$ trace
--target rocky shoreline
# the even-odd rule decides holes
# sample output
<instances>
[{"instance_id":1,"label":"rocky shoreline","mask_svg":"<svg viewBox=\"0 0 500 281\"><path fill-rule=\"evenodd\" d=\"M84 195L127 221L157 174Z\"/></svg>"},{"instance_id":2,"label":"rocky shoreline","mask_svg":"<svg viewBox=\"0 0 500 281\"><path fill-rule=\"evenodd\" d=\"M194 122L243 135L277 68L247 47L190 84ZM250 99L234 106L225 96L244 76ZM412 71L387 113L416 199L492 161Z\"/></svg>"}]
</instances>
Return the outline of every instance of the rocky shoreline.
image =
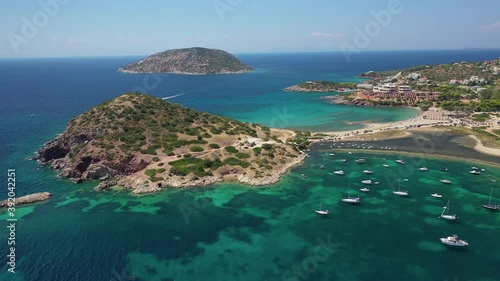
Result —
<instances>
[{"instance_id":1,"label":"rocky shoreline","mask_svg":"<svg viewBox=\"0 0 500 281\"><path fill-rule=\"evenodd\" d=\"M364 106L375 106L373 103L365 100L353 99L345 99L346 95L340 94L342 95L327 96L321 98L327 99L331 104L344 105Z\"/></svg>"},{"instance_id":2,"label":"rocky shoreline","mask_svg":"<svg viewBox=\"0 0 500 281\"><path fill-rule=\"evenodd\" d=\"M41 192L39 193L35 193L20 197L16 198L15 199L15 205L27 204L32 203L44 201L49 200L52 194L48 192ZM9 207L9 199L0 202L0 208L5 207Z\"/></svg>"}]
</instances>

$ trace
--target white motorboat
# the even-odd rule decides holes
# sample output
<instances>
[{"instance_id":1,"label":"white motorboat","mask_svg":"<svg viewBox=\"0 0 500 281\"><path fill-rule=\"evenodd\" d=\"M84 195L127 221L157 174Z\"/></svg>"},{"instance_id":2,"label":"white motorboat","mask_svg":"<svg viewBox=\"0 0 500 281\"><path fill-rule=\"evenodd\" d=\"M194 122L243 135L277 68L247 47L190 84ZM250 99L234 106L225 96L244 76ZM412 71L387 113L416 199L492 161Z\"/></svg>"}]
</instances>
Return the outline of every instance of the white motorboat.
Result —
<instances>
[{"instance_id":1,"label":"white motorboat","mask_svg":"<svg viewBox=\"0 0 500 281\"><path fill-rule=\"evenodd\" d=\"M472 170L468 173L475 175L481 175L481 172L477 170Z\"/></svg>"},{"instance_id":2,"label":"white motorboat","mask_svg":"<svg viewBox=\"0 0 500 281\"><path fill-rule=\"evenodd\" d=\"M366 159L362 158L355 160L357 163L366 163Z\"/></svg>"},{"instance_id":3,"label":"white motorboat","mask_svg":"<svg viewBox=\"0 0 500 281\"><path fill-rule=\"evenodd\" d=\"M360 191L365 192L369 192L370 191L369 188L365 187L366 188L361 188Z\"/></svg>"},{"instance_id":4,"label":"white motorboat","mask_svg":"<svg viewBox=\"0 0 500 281\"><path fill-rule=\"evenodd\" d=\"M346 162L348 160L346 159L341 159L342 162Z\"/></svg>"},{"instance_id":5,"label":"white motorboat","mask_svg":"<svg viewBox=\"0 0 500 281\"><path fill-rule=\"evenodd\" d=\"M403 160L398 160L400 159L396 160L395 161L395 162L401 164L405 164Z\"/></svg>"},{"instance_id":6,"label":"white motorboat","mask_svg":"<svg viewBox=\"0 0 500 281\"><path fill-rule=\"evenodd\" d=\"M456 220L457 218L456 214L452 215L449 215L449 206L450 202L449 200L447 204L444 208L443 206L443 211L440 216L440 218L446 219L449 220Z\"/></svg>"},{"instance_id":7,"label":"white motorboat","mask_svg":"<svg viewBox=\"0 0 500 281\"><path fill-rule=\"evenodd\" d=\"M460 240L457 235L452 235L454 236L449 236L445 238L440 238L440 241L444 244L451 246L457 246L461 247L468 246L468 243L464 240Z\"/></svg>"},{"instance_id":8,"label":"white motorboat","mask_svg":"<svg viewBox=\"0 0 500 281\"><path fill-rule=\"evenodd\" d=\"M479 168L477 167L471 167L472 170L479 170Z\"/></svg>"},{"instance_id":9,"label":"white motorboat","mask_svg":"<svg viewBox=\"0 0 500 281\"><path fill-rule=\"evenodd\" d=\"M321 164L320 169L324 169L325 167L326 166L322 165Z\"/></svg>"},{"instance_id":10,"label":"white motorboat","mask_svg":"<svg viewBox=\"0 0 500 281\"><path fill-rule=\"evenodd\" d=\"M347 198L343 198L342 201L343 202L351 204L358 204L360 203L360 199L359 197L353 198L349 196Z\"/></svg>"},{"instance_id":11,"label":"white motorboat","mask_svg":"<svg viewBox=\"0 0 500 281\"><path fill-rule=\"evenodd\" d=\"M421 171L428 171L428 168L426 167L422 167L418 169Z\"/></svg>"},{"instance_id":12,"label":"white motorboat","mask_svg":"<svg viewBox=\"0 0 500 281\"><path fill-rule=\"evenodd\" d=\"M329 153L330 156L334 156L336 154L332 153Z\"/></svg>"},{"instance_id":13,"label":"white motorboat","mask_svg":"<svg viewBox=\"0 0 500 281\"><path fill-rule=\"evenodd\" d=\"M453 183L449 180L443 179L439 181L442 183L446 184L450 184Z\"/></svg>"},{"instance_id":14,"label":"white motorboat","mask_svg":"<svg viewBox=\"0 0 500 281\"><path fill-rule=\"evenodd\" d=\"M340 170L332 172L337 175L344 175L344 171L343 170Z\"/></svg>"},{"instance_id":15,"label":"white motorboat","mask_svg":"<svg viewBox=\"0 0 500 281\"><path fill-rule=\"evenodd\" d=\"M389 168L389 165L387 164L382 164L383 167L388 168Z\"/></svg>"},{"instance_id":16,"label":"white motorboat","mask_svg":"<svg viewBox=\"0 0 500 281\"><path fill-rule=\"evenodd\" d=\"M373 174L373 171L369 169L365 170L364 169L363 173L368 174Z\"/></svg>"},{"instance_id":17,"label":"white motorboat","mask_svg":"<svg viewBox=\"0 0 500 281\"><path fill-rule=\"evenodd\" d=\"M442 198L442 195L441 195L437 193L434 193L430 195L433 197L438 198Z\"/></svg>"},{"instance_id":18,"label":"white motorboat","mask_svg":"<svg viewBox=\"0 0 500 281\"><path fill-rule=\"evenodd\" d=\"M370 180L364 180L360 182L367 185L371 185L372 183L372 181Z\"/></svg>"},{"instance_id":19,"label":"white motorboat","mask_svg":"<svg viewBox=\"0 0 500 281\"><path fill-rule=\"evenodd\" d=\"M352 152L348 152L348 154L352 155Z\"/></svg>"}]
</instances>

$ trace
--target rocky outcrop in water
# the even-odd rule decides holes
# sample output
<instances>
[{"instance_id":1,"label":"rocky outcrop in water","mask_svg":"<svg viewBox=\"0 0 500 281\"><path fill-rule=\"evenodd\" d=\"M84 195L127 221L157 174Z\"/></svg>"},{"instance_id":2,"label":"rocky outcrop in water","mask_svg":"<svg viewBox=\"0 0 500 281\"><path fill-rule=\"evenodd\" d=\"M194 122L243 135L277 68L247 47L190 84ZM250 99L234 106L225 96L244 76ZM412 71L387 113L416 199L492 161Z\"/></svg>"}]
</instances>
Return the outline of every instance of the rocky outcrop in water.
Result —
<instances>
[{"instance_id":1,"label":"rocky outcrop in water","mask_svg":"<svg viewBox=\"0 0 500 281\"><path fill-rule=\"evenodd\" d=\"M15 199L15 205L27 204L37 202L44 201L50 199L51 195L51 193L47 192L41 192L39 193L35 193L20 197L16 198ZM5 207L10 207L9 204L9 200L5 200L0 202L0 208Z\"/></svg>"}]
</instances>

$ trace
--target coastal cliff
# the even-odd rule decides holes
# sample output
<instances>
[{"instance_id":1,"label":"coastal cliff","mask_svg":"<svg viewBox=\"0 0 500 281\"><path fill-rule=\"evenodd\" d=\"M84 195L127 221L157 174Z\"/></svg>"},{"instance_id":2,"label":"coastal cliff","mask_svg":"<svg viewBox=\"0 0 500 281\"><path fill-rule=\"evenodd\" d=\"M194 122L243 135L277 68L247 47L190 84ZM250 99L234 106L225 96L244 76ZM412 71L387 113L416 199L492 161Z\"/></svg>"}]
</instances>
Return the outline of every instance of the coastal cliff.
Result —
<instances>
[{"instance_id":1,"label":"coastal cliff","mask_svg":"<svg viewBox=\"0 0 500 281\"><path fill-rule=\"evenodd\" d=\"M120 68L119 71L126 73L165 73L188 74L219 74L242 73L254 71L254 69L245 64L234 56L222 50L216 49L211 49L196 47L195 48L175 49L169 50L155 54L139 61Z\"/></svg>"},{"instance_id":2,"label":"coastal cliff","mask_svg":"<svg viewBox=\"0 0 500 281\"><path fill-rule=\"evenodd\" d=\"M120 186L132 189L134 193L144 193L157 191L165 187L201 186L221 181L232 180L252 185L266 185L276 182L289 168L302 162L304 156L297 148L298 142L295 132L268 128L263 126L241 122L227 118L195 111L148 95L136 93L128 93L97 106L76 117L69 122L64 133L48 143L38 151L38 160L59 171L61 177L69 178L76 182L87 180L103 180L96 190L116 186Z\"/></svg>"}]
</instances>

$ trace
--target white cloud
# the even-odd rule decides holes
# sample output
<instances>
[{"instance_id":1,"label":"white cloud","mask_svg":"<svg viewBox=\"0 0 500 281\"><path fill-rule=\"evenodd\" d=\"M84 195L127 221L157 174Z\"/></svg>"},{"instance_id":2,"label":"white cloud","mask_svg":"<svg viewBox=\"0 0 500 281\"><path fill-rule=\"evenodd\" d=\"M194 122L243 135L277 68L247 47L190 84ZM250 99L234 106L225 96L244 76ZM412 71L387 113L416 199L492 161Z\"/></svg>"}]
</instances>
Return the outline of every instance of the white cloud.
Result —
<instances>
[{"instance_id":1,"label":"white cloud","mask_svg":"<svg viewBox=\"0 0 500 281\"><path fill-rule=\"evenodd\" d=\"M489 24L479 26L479 31L482 33L486 33L495 30L500 29L500 21L492 23Z\"/></svg>"},{"instance_id":2,"label":"white cloud","mask_svg":"<svg viewBox=\"0 0 500 281\"><path fill-rule=\"evenodd\" d=\"M309 37L327 37L336 39L340 39L344 38L344 34L340 33L327 33L317 32L313 32L309 34Z\"/></svg>"}]
</instances>

